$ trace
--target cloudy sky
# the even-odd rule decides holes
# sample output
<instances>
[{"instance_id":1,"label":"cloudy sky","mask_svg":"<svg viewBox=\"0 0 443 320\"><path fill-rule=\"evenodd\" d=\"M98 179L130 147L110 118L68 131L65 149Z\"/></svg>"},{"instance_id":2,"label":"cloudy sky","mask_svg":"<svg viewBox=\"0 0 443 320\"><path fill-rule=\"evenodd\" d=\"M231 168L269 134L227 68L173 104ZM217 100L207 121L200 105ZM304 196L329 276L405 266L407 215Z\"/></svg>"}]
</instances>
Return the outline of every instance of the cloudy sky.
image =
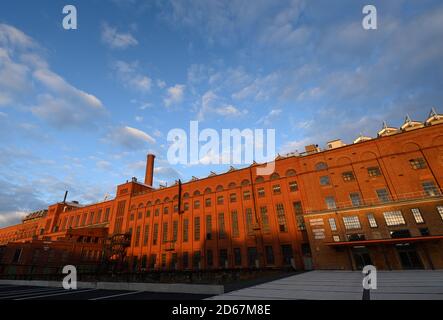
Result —
<instances>
[{"instance_id":1,"label":"cloudy sky","mask_svg":"<svg viewBox=\"0 0 443 320\"><path fill-rule=\"evenodd\" d=\"M401 125L407 112L413 119L424 120L433 105L443 112L443 5L441 1L371 1L378 9L378 30L366 31L361 27L363 1L293 0L228 0L169 0L96 0L68 1L78 9L78 30L63 30L62 25L64 0L1 0L0 5L0 226L15 222L25 213L62 200L65 189L70 191L69 199L87 203L102 200L106 194L114 195L116 185L134 176L143 178L146 152L157 154L156 184L173 182L177 178L188 179L193 175L203 177L211 171L223 172L226 166L170 166L166 159L168 144L166 135L173 127L188 130L190 120L200 120L200 128L276 128L277 151L283 153L301 149L308 143L324 144L329 140L340 138L349 143L361 133L374 137L384 119L394 126Z\"/></svg>"}]
</instances>

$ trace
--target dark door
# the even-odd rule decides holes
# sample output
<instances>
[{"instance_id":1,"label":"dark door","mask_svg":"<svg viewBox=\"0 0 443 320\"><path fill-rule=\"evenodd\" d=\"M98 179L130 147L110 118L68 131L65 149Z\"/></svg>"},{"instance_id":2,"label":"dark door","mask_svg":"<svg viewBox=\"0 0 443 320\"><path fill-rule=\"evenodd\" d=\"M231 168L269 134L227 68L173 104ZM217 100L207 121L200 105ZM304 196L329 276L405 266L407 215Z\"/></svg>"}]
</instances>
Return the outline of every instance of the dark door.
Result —
<instances>
[{"instance_id":1,"label":"dark door","mask_svg":"<svg viewBox=\"0 0 443 320\"><path fill-rule=\"evenodd\" d=\"M369 250L365 247L357 248L352 248L352 253L355 264L357 270L361 270L367 265L372 265L372 261L370 257Z\"/></svg>"},{"instance_id":2,"label":"dark door","mask_svg":"<svg viewBox=\"0 0 443 320\"><path fill-rule=\"evenodd\" d=\"M398 245L396 246L402 266L403 269L424 269L423 264L418 254L414 245L410 244L401 244L403 245Z\"/></svg>"}]
</instances>

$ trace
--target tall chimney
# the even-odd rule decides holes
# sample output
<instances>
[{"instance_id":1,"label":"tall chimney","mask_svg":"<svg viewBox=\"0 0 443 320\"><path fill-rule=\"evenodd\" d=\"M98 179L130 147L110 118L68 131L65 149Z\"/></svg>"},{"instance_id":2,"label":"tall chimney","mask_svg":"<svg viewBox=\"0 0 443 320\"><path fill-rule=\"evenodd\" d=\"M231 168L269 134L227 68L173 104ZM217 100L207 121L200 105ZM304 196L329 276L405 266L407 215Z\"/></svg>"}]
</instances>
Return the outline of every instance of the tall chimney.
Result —
<instances>
[{"instance_id":1,"label":"tall chimney","mask_svg":"<svg viewBox=\"0 0 443 320\"><path fill-rule=\"evenodd\" d=\"M151 154L148 154L147 157L146 169L145 180L145 184L151 186L152 186L153 182L154 165L155 155Z\"/></svg>"}]
</instances>

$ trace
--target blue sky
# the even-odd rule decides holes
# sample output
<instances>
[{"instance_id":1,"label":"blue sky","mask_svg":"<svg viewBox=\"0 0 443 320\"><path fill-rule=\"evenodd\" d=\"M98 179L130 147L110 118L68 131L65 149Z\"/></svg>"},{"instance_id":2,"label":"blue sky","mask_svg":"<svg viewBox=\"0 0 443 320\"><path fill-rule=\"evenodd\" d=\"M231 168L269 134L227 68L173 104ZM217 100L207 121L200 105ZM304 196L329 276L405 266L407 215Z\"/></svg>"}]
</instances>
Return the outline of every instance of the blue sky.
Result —
<instances>
[{"instance_id":1,"label":"blue sky","mask_svg":"<svg viewBox=\"0 0 443 320\"><path fill-rule=\"evenodd\" d=\"M64 190L70 190L69 199L87 203L102 200L107 193L113 195L116 185L134 176L143 178L146 152L157 154L156 183L170 183L179 178L186 180L193 176L204 177L211 171L223 172L227 166L170 166L166 159L168 131L174 128L188 129L190 120L200 120L200 128L275 128L277 151L283 153L300 150L308 143L324 144L329 140L340 138L349 143L360 134L375 136L383 120L394 126L401 125L407 112L413 119L424 120L433 105L443 113L443 4L439 1L371 1L378 9L378 30L366 31L361 28L363 1L349 0L335 1L271 0L241 1L175 0L165 1L125 0L51 1L3 0L0 4L0 226L15 222L26 213L62 199ZM62 29L62 7L67 4L74 4L78 11L78 31Z\"/></svg>"}]
</instances>

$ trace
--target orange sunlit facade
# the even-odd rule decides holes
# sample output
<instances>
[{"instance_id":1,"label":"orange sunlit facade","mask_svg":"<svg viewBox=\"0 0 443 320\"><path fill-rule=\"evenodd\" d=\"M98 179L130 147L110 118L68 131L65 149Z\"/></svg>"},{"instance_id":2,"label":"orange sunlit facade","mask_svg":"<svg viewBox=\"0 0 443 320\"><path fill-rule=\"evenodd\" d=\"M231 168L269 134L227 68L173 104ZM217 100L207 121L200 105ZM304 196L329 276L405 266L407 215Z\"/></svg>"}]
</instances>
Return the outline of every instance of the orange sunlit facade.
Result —
<instances>
[{"instance_id":1,"label":"orange sunlit facade","mask_svg":"<svg viewBox=\"0 0 443 320\"><path fill-rule=\"evenodd\" d=\"M258 176L256 172L257 164L241 169L232 168L227 172L162 188L152 188L154 156L148 155L145 182L139 182L135 178L117 187L115 199L86 206L66 201L52 205L46 210L29 215L21 224L0 230L0 246L25 247L42 240L55 244L73 238L69 236L75 229L85 239L84 231L95 230L79 253L83 257L99 260L103 255L99 245L92 246L87 243L104 243L106 236L127 233L131 235L130 245L126 250L126 261L131 271L232 269L241 268L359 269L366 264L373 264L382 269L424 268L429 269L443 268L443 197L441 191L443 180L443 116L432 112L424 123L407 119L401 128L391 128L385 125L376 138L360 137L348 146L339 140L329 142L326 150L321 150L316 146L306 146L306 152L277 157L275 172L269 176ZM19 260L16 255L3 256L2 263L8 263L11 257Z\"/></svg>"}]
</instances>

